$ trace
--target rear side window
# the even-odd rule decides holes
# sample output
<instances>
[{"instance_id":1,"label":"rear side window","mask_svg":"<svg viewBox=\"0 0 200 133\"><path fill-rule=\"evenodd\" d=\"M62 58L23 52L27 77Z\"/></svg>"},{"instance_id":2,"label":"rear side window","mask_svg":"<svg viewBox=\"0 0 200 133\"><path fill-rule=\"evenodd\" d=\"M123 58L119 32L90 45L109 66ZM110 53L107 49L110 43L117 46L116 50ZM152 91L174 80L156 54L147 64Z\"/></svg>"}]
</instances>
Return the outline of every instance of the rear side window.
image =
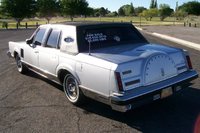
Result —
<instances>
[{"instance_id":1,"label":"rear side window","mask_svg":"<svg viewBox=\"0 0 200 133\"><path fill-rule=\"evenodd\" d=\"M58 48L60 35L60 30L52 30L47 41L47 47L54 48Z\"/></svg>"},{"instance_id":2,"label":"rear side window","mask_svg":"<svg viewBox=\"0 0 200 133\"><path fill-rule=\"evenodd\" d=\"M35 36L33 43L36 45L41 45L42 43L43 38L46 31L47 30L42 28L40 29L39 29Z\"/></svg>"}]
</instances>

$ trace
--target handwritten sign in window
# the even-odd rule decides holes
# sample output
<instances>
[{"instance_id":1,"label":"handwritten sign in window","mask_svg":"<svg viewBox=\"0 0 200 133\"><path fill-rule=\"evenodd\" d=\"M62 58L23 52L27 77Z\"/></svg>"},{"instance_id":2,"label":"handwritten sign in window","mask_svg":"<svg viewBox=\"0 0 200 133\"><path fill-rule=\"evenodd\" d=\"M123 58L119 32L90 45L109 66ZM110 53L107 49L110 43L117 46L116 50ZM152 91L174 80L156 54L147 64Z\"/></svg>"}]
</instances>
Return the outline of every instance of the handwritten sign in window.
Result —
<instances>
[{"instance_id":1,"label":"handwritten sign in window","mask_svg":"<svg viewBox=\"0 0 200 133\"><path fill-rule=\"evenodd\" d=\"M91 34L93 33L89 33L85 36L85 40L91 43L98 42L106 41L107 40L107 36L102 33L95 33Z\"/></svg>"}]
</instances>

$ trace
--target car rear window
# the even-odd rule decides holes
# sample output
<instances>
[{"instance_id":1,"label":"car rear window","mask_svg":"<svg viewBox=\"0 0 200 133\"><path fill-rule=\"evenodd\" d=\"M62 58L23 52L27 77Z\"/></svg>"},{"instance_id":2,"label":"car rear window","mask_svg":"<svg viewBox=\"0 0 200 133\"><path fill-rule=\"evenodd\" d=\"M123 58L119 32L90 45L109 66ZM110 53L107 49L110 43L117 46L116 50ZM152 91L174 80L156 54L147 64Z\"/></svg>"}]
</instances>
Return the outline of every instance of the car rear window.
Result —
<instances>
[{"instance_id":1,"label":"car rear window","mask_svg":"<svg viewBox=\"0 0 200 133\"><path fill-rule=\"evenodd\" d=\"M96 49L113 46L128 44L133 44L137 43L146 42L146 41L141 34L138 33L133 27L129 26L123 26L119 27L115 26L117 27L107 27L93 28L85 29L83 35L82 43L80 49L81 47L81 51L88 50L89 46L89 44L91 45L91 49Z\"/></svg>"}]
</instances>

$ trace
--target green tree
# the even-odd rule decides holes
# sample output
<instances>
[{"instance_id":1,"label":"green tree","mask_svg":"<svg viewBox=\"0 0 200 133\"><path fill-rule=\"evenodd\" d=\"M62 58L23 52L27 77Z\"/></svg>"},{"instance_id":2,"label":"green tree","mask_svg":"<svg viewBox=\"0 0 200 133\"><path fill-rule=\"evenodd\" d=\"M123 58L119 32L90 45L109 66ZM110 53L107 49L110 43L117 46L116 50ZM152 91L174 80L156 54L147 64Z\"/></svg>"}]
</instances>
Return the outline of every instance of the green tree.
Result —
<instances>
[{"instance_id":1,"label":"green tree","mask_svg":"<svg viewBox=\"0 0 200 133\"><path fill-rule=\"evenodd\" d=\"M128 5L124 5L123 8L125 15L126 16L130 16L130 5L126 4Z\"/></svg>"},{"instance_id":2,"label":"green tree","mask_svg":"<svg viewBox=\"0 0 200 133\"><path fill-rule=\"evenodd\" d=\"M100 16L99 9L100 8L96 8L95 10L94 8L94 15L95 17L99 17Z\"/></svg>"},{"instance_id":3,"label":"green tree","mask_svg":"<svg viewBox=\"0 0 200 133\"><path fill-rule=\"evenodd\" d=\"M186 12L189 14L196 15L200 15L200 2L194 1L189 2L185 3L179 7L179 10L183 10L181 11Z\"/></svg>"},{"instance_id":4,"label":"green tree","mask_svg":"<svg viewBox=\"0 0 200 133\"><path fill-rule=\"evenodd\" d=\"M95 11L92 7L88 7L86 11L86 14L84 15L92 16L94 16ZM85 17L86 17L87 16L85 16Z\"/></svg>"},{"instance_id":5,"label":"green tree","mask_svg":"<svg viewBox=\"0 0 200 133\"><path fill-rule=\"evenodd\" d=\"M151 0L150 5L150 9L153 9L154 7L154 5L155 1L153 0Z\"/></svg>"},{"instance_id":6,"label":"green tree","mask_svg":"<svg viewBox=\"0 0 200 133\"><path fill-rule=\"evenodd\" d=\"M144 10L148 10L144 7L136 7L135 10L135 14L138 15L144 11Z\"/></svg>"},{"instance_id":7,"label":"green tree","mask_svg":"<svg viewBox=\"0 0 200 133\"><path fill-rule=\"evenodd\" d=\"M64 15L68 15L70 18L72 22L74 17L76 15L87 15L88 11L88 2L85 0L60 0L60 4L61 6L62 12Z\"/></svg>"},{"instance_id":8,"label":"green tree","mask_svg":"<svg viewBox=\"0 0 200 133\"><path fill-rule=\"evenodd\" d=\"M177 0L176 5L175 11L178 11L179 5L178 7L178 2Z\"/></svg>"},{"instance_id":9,"label":"green tree","mask_svg":"<svg viewBox=\"0 0 200 133\"><path fill-rule=\"evenodd\" d=\"M112 12L112 15L113 13L115 17L119 15L118 14L116 11Z\"/></svg>"},{"instance_id":10,"label":"green tree","mask_svg":"<svg viewBox=\"0 0 200 133\"><path fill-rule=\"evenodd\" d=\"M27 17L28 18L34 16L36 11L36 1L34 0L2 0L2 6L1 4L2 10L2 11L4 14L4 15L12 17L16 20L19 25L20 25L20 23L23 19Z\"/></svg>"},{"instance_id":11,"label":"green tree","mask_svg":"<svg viewBox=\"0 0 200 133\"><path fill-rule=\"evenodd\" d=\"M108 17L114 17L118 16L118 14L115 10L114 12L112 12L106 15Z\"/></svg>"},{"instance_id":12,"label":"green tree","mask_svg":"<svg viewBox=\"0 0 200 133\"><path fill-rule=\"evenodd\" d=\"M157 0L151 0L150 7L150 9L152 9L156 8L157 10L158 3L157 5Z\"/></svg>"},{"instance_id":13,"label":"green tree","mask_svg":"<svg viewBox=\"0 0 200 133\"><path fill-rule=\"evenodd\" d=\"M155 9L144 10L140 15L144 17L147 21L151 21L153 17L159 16L158 15L158 11L159 13L158 9L153 8Z\"/></svg>"},{"instance_id":14,"label":"green tree","mask_svg":"<svg viewBox=\"0 0 200 133\"><path fill-rule=\"evenodd\" d=\"M158 6L157 0L155 0L154 7L155 8L156 8L157 10Z\"/></svg>"},{"instance_id":15,"label":"green tree","mask_svg":"<svg viewBox=\"0 0 200 133\"><path fill-rule=\"evenodd\" d=\"M153 9L148 10L149 15L150 19L150 21L151 21L153 17L157 17L159 12L158 9L155 8Z\"/></svg>"},{"instance_id":16,"label":"green tree","mask_svg":"<svg viewBox=\"0 0 200 133\"><path fill-rule=\"evenodd\" d=\"M144 10L143 12L138 15L141 16L145 18L147 22L149 17L148 10Z\"/></svg>"},{"instance_id":17,"label":"green tree","mask_svg":"<svg viewBox=\"0 0 200 133\"><path fill-rule=\"evenodd\" d=\"M125 13L122 7L121 6L118 10L119 17L120 16L125 16Z\"/></svg>"},{"instance_id":18,"label":"green tree","mask_svg":"<svg viewBox=\"0 0 200 133\"><path fill-rule=\"evenodd\" d=\"M108 12L108 10L107 10L103 7L102 6L99 10L100 17L101 16L105 16Z\"/></svg>"},{"instance_id":19,"label":"green tree","mask_svg":"<svg viewBox=\"0 0 200 133\"><path fill-rule=\"evenodd\" d=\"M123 15L128 16L133 16L135 12L134 9L132 2L129 6L129 4L121 6L118 11L118 12L120 16L125 16ZM123 10L123 11L122 12L122 10Z\"/></svg>"},{"instance_id":20,"label":"green tree","mask_svg":"<svg viewBox=\"0 0 200 133\"><path fill-rule=\"evenodd\" d=\"M132 15L130 16L134 15L135 11L134 8L133 3L131 3L129 9L129 15Z\"/></svg>"},{"instance_id":21,"label":"green tree","mask_svg":"<svg viewBox=\"0 0 200 133\"><path fill-rule=\"evenodd\" d=\"M58 0L37 0L38 13L40 17L44 17L48 22L49 24L49 20L50 21L52 17L56 16L56 14L58 11L59 5L57 1Z\"/></svg>"},{"instance_id":22,"label":"green tree","mask_svg":"<svg viewBox=\"0 0 200 133\"><path fill-rule=\"evenodd\" d=\"M160 4L159 8L159 12L160 20L162 21L166 18L172 15L173 11L173 9L171 9L169 5L165 4Z\"/></svg>"},{"instance_id":23,"label":"green tree","mask_svg":"<svg viewBox=\"0 0 200 133\"><path fill-rule=\"evenodd\" d=\"M2 6L0 4L0 20L2 18L3 14L2 10Z\"/></svg>"},{"instance_id":24,"label":"green tree","mask_svg":"<svg viewBox=\"0 0 200 133\"><path fill-rule=\"evenodd\" d=\"M181 10L176 10L178 11L174 12L173 16L176 17L177 20L183 20L188 14L185 12Z\"/></svg>"},{"instance_id":25,"label":"green tree","mask_svg":"<svg viewBox=\"0 0 200 133\"><path fill-rule=\"evenodd\" d=\"M104 8L105 7L101 7L101 8L94 9L94 15L98 17L99 16L105 16L111 12L109 10Z\"/></svg>"}]
</instances>

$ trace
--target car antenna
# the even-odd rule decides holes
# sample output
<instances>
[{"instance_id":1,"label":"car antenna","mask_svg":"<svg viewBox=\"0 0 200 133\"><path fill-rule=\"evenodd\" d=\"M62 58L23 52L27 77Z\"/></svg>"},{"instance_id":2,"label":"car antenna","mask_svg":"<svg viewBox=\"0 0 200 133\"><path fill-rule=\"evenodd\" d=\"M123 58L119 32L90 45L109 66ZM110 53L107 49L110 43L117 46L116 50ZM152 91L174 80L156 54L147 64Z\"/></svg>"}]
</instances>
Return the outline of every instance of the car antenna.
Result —
<instances>
[{"instance_id":1,"label":"car antenna","mask_svg":"<svg viewBox=\"0 0 200 133\"><path fill-rule=\"evenodd\" d=\"M89 55L91 55L91 42L92 41L88 40L89 46Z\"/></svg>"}]
</instances>

